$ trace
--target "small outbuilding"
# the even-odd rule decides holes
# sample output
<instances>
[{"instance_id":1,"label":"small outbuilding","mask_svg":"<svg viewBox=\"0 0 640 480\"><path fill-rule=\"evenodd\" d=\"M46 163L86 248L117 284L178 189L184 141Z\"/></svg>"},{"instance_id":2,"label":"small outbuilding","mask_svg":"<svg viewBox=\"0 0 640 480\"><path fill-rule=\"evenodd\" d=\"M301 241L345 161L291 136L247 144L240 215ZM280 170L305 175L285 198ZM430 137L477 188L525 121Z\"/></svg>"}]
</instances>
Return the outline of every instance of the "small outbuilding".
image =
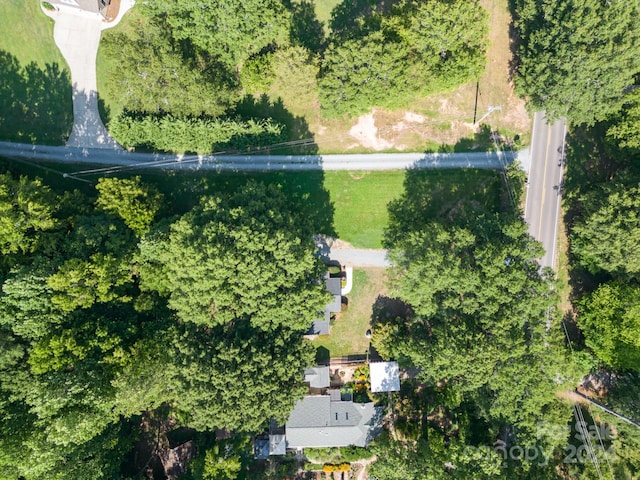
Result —
<instances>
[{"instance_id":1,"label":"small outbuilding","mask_svg":"<svg viewBox=\"0 0 640 480\"><path fill-rule=\"evenodd\" d=\"M369 364L370 370L370 381L371 391L375 393L398 391L400 390L400 386L399 367L397 362L393 361L389 362L374 362Z\"/></svg>"},{"instance_id":2,"label":"small outbuilding","mask_svg":"<svg viewBox=\"0 0 640 480\"><path fill-rule=\"evenodd\" d=\"M319 389L326 388L330 386L330 373L329 366L316 366L309 368L304 371L305 377L305 382L308 382L310 387Z\"/></svg>"}]
</instances>

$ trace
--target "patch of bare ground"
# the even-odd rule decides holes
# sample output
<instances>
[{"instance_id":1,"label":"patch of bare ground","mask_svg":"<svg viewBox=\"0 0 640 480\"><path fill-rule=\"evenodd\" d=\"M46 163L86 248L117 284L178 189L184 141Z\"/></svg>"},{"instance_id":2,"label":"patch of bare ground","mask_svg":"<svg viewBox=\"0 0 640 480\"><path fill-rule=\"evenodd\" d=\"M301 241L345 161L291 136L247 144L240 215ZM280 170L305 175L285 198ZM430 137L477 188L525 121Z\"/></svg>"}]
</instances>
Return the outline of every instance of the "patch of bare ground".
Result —
<instances>
[{"instance_id":1,"label":"patch of bare ground","mask_svg":"<svg viewBox=\"0 0 640 480\"><path fill-rule=\"evenodd\" d=\"M378 109L351 121L345 119L328 121L312 125L316 135L315 140L322 151L370 151L393 150L419 151L443 144L452 145L461 139L470 137L480 128L474 125L474 111L477 87L478 96L476 121L482 118L491 106L501 108L492 112L482 123L490 124L493 130L501 129L513 134L528 134L531 128L531 120L523 100L517 97L509 77L509 66L511 59L509 29L511 18L506 0L481 0L481 5L488 12L489 38L486 68L478 80L471 81L451 91L432 95L416 101L412 109L393 111Z\"/></svg>"}]
</instances>

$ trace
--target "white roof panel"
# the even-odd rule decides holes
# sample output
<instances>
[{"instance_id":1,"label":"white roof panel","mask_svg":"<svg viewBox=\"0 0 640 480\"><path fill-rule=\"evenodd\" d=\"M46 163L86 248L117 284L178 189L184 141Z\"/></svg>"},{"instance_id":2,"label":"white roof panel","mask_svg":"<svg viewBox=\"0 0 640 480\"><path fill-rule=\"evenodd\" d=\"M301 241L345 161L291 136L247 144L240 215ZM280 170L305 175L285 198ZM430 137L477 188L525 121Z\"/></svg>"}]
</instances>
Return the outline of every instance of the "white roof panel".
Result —
<instances>
[{"instance_id":1,"label":"white roof panel","mask_svg":"<svg viewBox=\"0 0 640 480\"><path fill-rule=\"evenodd\" d=\"M369 364L370 370L370 379L371 391L375 393L395 391L399 391L400 389L399 367L397 362L394 361L390 362L377 362Z\"/></svg>"}]
</instances>

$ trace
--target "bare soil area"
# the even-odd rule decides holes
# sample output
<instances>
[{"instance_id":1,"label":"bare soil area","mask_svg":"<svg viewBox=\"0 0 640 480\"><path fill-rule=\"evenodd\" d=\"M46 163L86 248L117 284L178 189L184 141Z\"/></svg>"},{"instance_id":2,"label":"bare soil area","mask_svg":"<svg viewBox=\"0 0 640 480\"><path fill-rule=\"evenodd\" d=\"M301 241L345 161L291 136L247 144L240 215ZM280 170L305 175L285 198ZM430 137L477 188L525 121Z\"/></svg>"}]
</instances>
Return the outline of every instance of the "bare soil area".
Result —
<instances>
[{"instance_id":1,"label":"bare soil area","mask_svg":"<svg viewBox=\"0 0 640 480\"><path fill-rule=\"evenodd\" d=\"M488 115L482 122L490 126L493 131L500 130L511 136L518 134L527 137L531 128L531 118L525 107L525 102L516 96L510 77L509 68L511 57L509 30L511 19L506 0L482 0L481 4L489 14L489 40L486 69L477 81L471 81L449 92L435 94L419 100L411 110L391 111L379 108L354 120L312 122L311 128L315 133L315 139L322 152L349 151L418 151L435 148L442 144L453 145L463 138L473 137L480 127L474 124L474 109L477 95L476 123L486 114L490 107L500 107Z\"/></svg>"}]
</instances>

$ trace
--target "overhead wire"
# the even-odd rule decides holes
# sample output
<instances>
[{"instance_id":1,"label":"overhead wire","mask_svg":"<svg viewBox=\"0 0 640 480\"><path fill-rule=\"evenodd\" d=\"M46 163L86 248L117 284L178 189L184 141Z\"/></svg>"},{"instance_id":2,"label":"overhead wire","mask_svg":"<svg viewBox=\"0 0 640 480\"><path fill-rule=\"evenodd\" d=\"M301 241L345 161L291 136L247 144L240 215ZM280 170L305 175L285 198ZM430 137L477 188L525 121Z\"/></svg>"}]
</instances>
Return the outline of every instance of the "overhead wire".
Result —
<instances>
[{"instance_id":1,"label":"overhead wire","mask_svg":"<svg viewBox=\"0 0 640 480\"><path fill-rule=\"evenodd\" d=\"M172 159L164 158L164 159L138 163L129 165L114 165L106 167L76 171L73 175L82 175L113 174L141 168L160 167L177 164L184 165L199 163L212 159L217 155L234 156L241 156L254 155L260 152L270 152L298 146L310 146L315 144L315 140L312 136L307 138L292 140L261 146L249 146L249 151L237 152L220 151L202 155L191 155L179 158L179 154ZM467 117L463 115L449 115L446 120L442 119L424 122L420 122L415 128L421 126L445 123L449 121L465 118ZM352 137L349 132L344 132L322 139L326 142L336 142L341 140L346 137ZM393 130L395 126L387 126L377 130L377 134L386 133Z\"/></svg>"}]
</instances>

